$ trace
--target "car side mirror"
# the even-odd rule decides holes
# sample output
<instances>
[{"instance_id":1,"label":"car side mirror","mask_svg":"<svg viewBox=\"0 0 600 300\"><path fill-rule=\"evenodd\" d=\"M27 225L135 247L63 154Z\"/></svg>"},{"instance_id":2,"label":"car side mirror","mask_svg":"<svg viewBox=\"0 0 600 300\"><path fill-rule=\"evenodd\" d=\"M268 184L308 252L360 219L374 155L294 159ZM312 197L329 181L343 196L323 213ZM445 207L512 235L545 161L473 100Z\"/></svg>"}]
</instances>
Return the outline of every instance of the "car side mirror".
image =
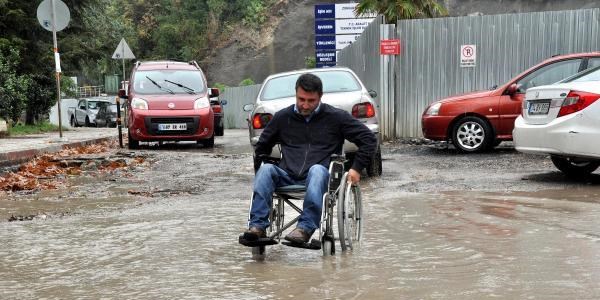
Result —
<instances>
[{"instance_id":1,"label":"car side mirror","mask_svg":"<svg viewBox=\"0 0 600 300\"><path fill-rule=\"evenodd\" d=\"M118 97L123 99L127 98L127 94L125 90L126 89L119 89L118 92Z\"/></svg>"},{"instance_id":2,"label":"car side mirror","mask_svg":"<svg viewBox=\"0 0 600 300\"><path fill-rule=\"evenodd\" d=\"M510 96L512 96L516 94L518 90L518 85L515 83L513 83L507 88L505 93Z\"/></svg>"},{"instance_id":3,"label":"car side mirror","mask_svg":"<svg viewBox=\"0 0 600 300\"><path fill-rule=\"evenodd\" d=\"M221 105L223 105L223 106L227 104L228 103L227 100L221 100Z\"/></svg>"},{"instance_id":4,"label":"car side mirror","mask_svg":"<svg viewBox=\"0 0 600 300\"><path fill-rule=\"evenodd\" d=\"M376 98L377 96L377 92L373 91L374 90L369 90L368 92L371 98Z\"/></svg>"},{"instance_id":5,"label":"car side mirror","mask_svg":"<svg viewBox=\"0 0 600 300\"><path fill-rule=\"evenodd\" d=\"M247 104L243 106L243 110L247 112L249 112L253 110L254 108L254 104Z\"/></svg>"},{"instance_id":6,"label":"car side mirror","mask_svg":"<svg viewBox=\"0 0 600 300\"><path fill-rule=\"evenodd\" d=\"M218 97L220 93L219 89L217 88L211 88L210 87L209 92L210 97Z\"/></svg>"}]
</instances>

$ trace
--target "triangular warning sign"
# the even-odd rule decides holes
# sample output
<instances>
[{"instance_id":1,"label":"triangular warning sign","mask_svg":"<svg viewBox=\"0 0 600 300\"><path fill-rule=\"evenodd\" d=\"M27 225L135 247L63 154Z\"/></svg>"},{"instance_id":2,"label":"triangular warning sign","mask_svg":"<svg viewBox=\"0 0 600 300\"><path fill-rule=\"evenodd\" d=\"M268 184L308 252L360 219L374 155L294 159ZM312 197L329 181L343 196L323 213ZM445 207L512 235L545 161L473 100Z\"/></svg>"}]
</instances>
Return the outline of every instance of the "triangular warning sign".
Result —
<instances>
[{"instance_id":1,"label":"triangular warning sign","mask_svg":"<svg viewBox=\"0 0 600 300\"><path fill-rule=\"evenodd\" d=\"M113 59L135 59L135 57L130 48L126 42L124 38L123 37L112 56Z\"/></svg>"}]
</instances>

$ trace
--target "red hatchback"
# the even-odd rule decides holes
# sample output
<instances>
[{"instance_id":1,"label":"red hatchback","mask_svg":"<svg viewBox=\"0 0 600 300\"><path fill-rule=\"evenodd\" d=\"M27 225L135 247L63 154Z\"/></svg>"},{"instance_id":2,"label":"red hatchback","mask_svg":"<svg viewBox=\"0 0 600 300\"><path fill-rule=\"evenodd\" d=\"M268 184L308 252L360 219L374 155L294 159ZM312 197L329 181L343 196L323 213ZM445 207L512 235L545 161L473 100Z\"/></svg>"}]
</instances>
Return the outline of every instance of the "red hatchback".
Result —
<instances>
[{"instance_id":1,"label":"red hatchback","mask_svg":"<svg viewBox=\"0 0 600 300\"><path fill-rule=\"evenodd\" d=\"M554 83L583 70L600 65L600 52L592 52L555 56L540 63L520 74L501 86L487 91L479 91L451 97L432 103L427 107L422 116L422 129L424 137L433 140L452 141L456 148L465 152L479 152L495 147L502 141L511 140L515 120L521 113L523 100L527 89L531 87L550 84Z\"/></svg>"},{"instance_id":2,"label":"red hatchback","mask_svg":"<svg viewBox=\"0 0 600 300\"><path fill-rule=\"evenodd\" d=\"M215 134L214 114L209 98L218 96L218 89L207 89L206 77L195 61L189 63L168 61L137 62L133 69L129 86L128 97L128 136L130 149L139 148L139 141L195 141L208 147L213 147Z\"/></svg>"}]
</instances>

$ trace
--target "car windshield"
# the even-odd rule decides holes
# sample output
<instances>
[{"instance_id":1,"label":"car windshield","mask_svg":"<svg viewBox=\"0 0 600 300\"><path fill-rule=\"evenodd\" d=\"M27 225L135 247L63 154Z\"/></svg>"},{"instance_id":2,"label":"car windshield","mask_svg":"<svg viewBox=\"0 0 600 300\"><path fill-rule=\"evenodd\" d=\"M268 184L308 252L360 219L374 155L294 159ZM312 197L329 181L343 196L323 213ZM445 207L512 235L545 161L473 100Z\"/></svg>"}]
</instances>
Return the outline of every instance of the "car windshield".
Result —
<instances>
[{"instance_id":1,"label":"car windshield","mask_svg":"<svg viewBox=\"0 0 600 300\"><path fill-rule=\"evenodd\" d=\"M88 101L88 109L98 109L106 104L106 102L92 101Z\"/></svg>"},{"instance_id":2,"label":"car windshield","mask_svg":"<svg viewBox=\"0 0 600 300\"><path fill-rule=\"evenodd\" d=\"M346 71L324 71L312 73L321 79L323 83L323 93L329 93L344 92L357 91L361 89L360 85L352 74ZM265 101L295 96L295 85L297 80L301 74L293 74L289 75L276 77L266 82L261 94L261 100Z\"/></svg>"},{"instance_id":3,"label":"car windshield","mask_svg":"<svg viewBox=\"0 0 600 300\"><path fill-rule=\"evenodd\" d=\"M201 72L190 70L155 70L151 71L137 71L133 79L135 92L139 94L180 94L184 93L188 94L193 93L201 93L205 92L205 83Z\"/></svg>"},{"instance_id":4,"label":"car windshield","mask_svg":"<svg viewBox=\"0 0 600 300\"><path fill-rule=\"evenodd\" d=\"M585 71L565 80L565 81L562 82L579 82L596 81L600 81L600 67L596 67Z\"/></svg>"}]
</instances>

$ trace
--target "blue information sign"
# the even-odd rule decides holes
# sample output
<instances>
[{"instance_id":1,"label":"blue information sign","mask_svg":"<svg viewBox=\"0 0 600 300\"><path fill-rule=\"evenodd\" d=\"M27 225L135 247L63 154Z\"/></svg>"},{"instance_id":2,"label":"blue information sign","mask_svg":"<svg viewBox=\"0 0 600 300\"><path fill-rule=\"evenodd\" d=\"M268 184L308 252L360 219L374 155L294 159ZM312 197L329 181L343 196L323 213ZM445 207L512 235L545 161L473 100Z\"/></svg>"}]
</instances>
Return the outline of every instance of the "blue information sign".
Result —
<instances>
[{"instance_id":1,"label":"blue information sign","mask_svg":"<svg viewBox=\"0 0 600 300\"><path fill-rule=\"evenodd\" d=\"M315 36L315 49L320 50L335 50L336 48L336 42L335 35L332 35L328 36Z\"/></svg>"},{"instance_id":2,"label":"blue information sign","mask_svg":"<svg viewBox=\"0 0 600 300\"><path fill-rule=\"evenodd\" d=\"M335 18L335 4L317 4L316 6L315 4L315 9L314 13L315 15L315 19L331 19Z\"/></svg>"},{"instance_id":3,"label":"blue information sign","mask_svg":"<svg viewBox=\"0 0 600 300\"><path fill-rule=\"evenodd\" d=\"M335 20L331 19L333 20L315 20L315 34L318 35L335 35L336 33L336 27Z\"/></svg>"},{"instance_id":4,"label":"blue information sign","mask_svg":"<svg viewBox=\"0 0 600 300\"><path fill-rule=\"evenodd\" d=\"M316 52L316 63L325 63L334 64L335 66L336 60L336 51L334 50L332 51L322 51Z\"/></svg>"}]
</instances>

